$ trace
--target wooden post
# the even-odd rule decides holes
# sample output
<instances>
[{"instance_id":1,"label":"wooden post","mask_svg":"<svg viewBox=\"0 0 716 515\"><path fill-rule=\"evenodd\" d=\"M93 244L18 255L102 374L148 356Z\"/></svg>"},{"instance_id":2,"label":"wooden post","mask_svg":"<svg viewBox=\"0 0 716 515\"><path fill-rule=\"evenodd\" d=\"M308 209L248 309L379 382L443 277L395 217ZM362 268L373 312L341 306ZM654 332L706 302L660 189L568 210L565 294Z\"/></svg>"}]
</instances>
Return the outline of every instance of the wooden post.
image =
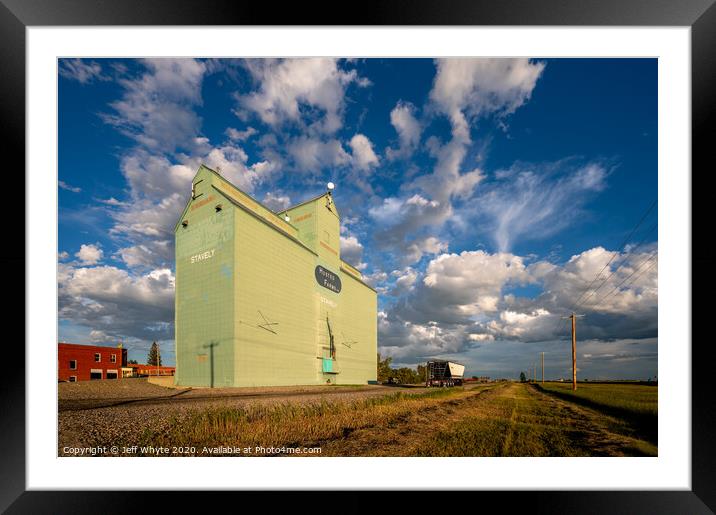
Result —
<instances>
[{"instance_id":1,"label":"wooden post","mask_svg":"<svg viewBox=\"0 0 716 515\"><path fill-rule=\"evenodd\" d=\"M544 385L544 352L541 352L541 359L542 377L542 385Z\"/></svg>"},{"instance_id":2,"label":"wooden post","mask_svg":"<svg viewBox=\"0 0 716 515\"><path fill-rule=\"evenodd\" d=\"M577 389L577 383L576 360L576 317L574 313L572 313L571 318L572 347L572 376L573 382L572 388L575 392Z\"/></svg>"}]
</instances>

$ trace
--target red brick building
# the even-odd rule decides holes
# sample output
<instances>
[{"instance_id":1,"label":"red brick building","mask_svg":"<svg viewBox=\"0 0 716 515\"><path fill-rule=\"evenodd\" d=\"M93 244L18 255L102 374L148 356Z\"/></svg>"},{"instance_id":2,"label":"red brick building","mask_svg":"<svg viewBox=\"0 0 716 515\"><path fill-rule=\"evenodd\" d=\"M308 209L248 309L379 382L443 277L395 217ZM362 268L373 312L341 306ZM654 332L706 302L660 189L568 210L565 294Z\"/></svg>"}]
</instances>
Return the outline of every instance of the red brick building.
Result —
<instances>
[{"instance_id":1,"label":"red brick building","mask_svg":"<svg viewBox=\"0 0 716 515\"><path fill-rule=\"evenodd\" d=\"M120 347L114 347L98 346L67 343L58 343L58 381L81 381L93 379L122 379L122 368L127 366L127 350Z\"/></svg>"}]
</instances>

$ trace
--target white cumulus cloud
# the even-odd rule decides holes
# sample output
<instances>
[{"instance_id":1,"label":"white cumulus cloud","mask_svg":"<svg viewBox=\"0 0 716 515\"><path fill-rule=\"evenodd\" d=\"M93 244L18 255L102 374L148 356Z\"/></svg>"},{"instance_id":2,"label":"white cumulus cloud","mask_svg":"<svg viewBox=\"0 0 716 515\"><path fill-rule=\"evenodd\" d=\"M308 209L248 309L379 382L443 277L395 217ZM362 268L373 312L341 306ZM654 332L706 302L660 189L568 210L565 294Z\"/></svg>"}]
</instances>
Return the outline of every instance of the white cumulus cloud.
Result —
<instances>
[{"instance_id":1,"label":"white cumulus cloud","mask_svg":"<svg viewBox=\"0 0 716 515\"><path fill-rule=\"evenodd\" d=\"M79 251L75 255L83 264L88 265L92 265L97 264L101 260L103 256L103 252L99 245L91 244L82 244Z\"/></svg>"},{"instance_id":2,"label":"white cumulus cloud","mask_svg":"<svg viewBox=\"0 0 716 515\"><path fill-rule=\"evenodd\" d=\"M289 143L286 150L293 159L299 168L301 172L315 173L324 168L337 167L346 165L350 162L351 157L345 150L339 140L333 139L324 140L307 136L303 136L294 139Z\"/></svg>"},{"instance_id":3,"label":"white cumulus cloud","mask_svg":"<svg viewBox=\"0 0 716 515\"><path fill-rule=\"evenodd\" d=\"M281 60L275 59L246 60L245 65L258 85L258 90L250 93L236 95L240 107L256 114L265 123L276 128L286 123L293 123L320 133L332 134L342 127L345 91L348 85L355 82L359 86L367 86L366 82L361 80L355 70L345 70L340 67L338 60L327 58L298 58ZM302 105L309 108L302 111Z\"/></svg>"},{"instance_id":4,"label":"white cumulus cloud","mask_svg":"<svg viewBox=\"0 0 716 515\"><path fill-rule=\"evenodd\" d=\"M436 65L438 70L430 97L437 107L450 118L453 126L453 134L469 140L468 118L474 118L489 114L508 115L528 101L545 67L544 63L524 58L509 59L505 58L449 58L436 60Z\"/></svg>"},{"instance_id":5,"label":"white cumulus cloud","mask_svg":"<svg viewBox=\"0 0 716 515\"><path fill-rule=\"evenodd\" d=\"M363 246L354 235L342 236L341 234L340 239L340 244L341 258L350 264L356 266L360 264L363 251Z\"/></svg>"},{"instance_id":6,"label":"white cumulus cloud","mask_svg":"<svg viewBox=\"0 0 716 515\"><path fill-rule=\"evenodd\" d=\"M415 150L419 144L422 129L418 121L415 116L415 106L410 103L400 101L390 113L390 120L398 135L399 139L399 146L397 149L391 148L386 149L386 156L391 160L409 157Z\"/></svg>"},{"instance_id":7,"label":"white cumulus cloud","mask_svg":"<svg viewBox=\"0 0 716 515\"><path fill-rule=\"evenodd\" d=\"M59 319L70 320L79 325L90 328L95 336L104 340L121 337L130 337L145 340L172 338L174 302L174 277L170 269L156 269L142 275L133 275L124 270L109 266L85 267L75 267L61 264L58 276L59 308Z\"/></svg>"},{"instance_id":8,"label":"white cumulus cloud","mask_svg":"<svg viewBox=\"0 0 716 515\"><path fill-rule=\"evenodd\" d=\"M206 68L203 62L192 59L180 59L159 58L144 60L147 72L137 78L125 78L118 80L125 90L122 98L111 103L114 113L105 115L104 119L148 149L155 151L173 151L177 148L190 149L196 144L195 140L201 121L192 107L201 104L201 87Z\"/></svg>"},{"instance_id":9,"label":"white cumulus cloud","mask_svg":"<svg viewBox=\"0 0 716 515\"><path fill-rule=\"evenodd\" d=\"M374 151L373 146L369 139L364 134L357 134L352 137L349 143L352 150L352 157L354 166L360 170L367 170L378 165L379 164L379 160Z\"/></svg>"}]
</instances>

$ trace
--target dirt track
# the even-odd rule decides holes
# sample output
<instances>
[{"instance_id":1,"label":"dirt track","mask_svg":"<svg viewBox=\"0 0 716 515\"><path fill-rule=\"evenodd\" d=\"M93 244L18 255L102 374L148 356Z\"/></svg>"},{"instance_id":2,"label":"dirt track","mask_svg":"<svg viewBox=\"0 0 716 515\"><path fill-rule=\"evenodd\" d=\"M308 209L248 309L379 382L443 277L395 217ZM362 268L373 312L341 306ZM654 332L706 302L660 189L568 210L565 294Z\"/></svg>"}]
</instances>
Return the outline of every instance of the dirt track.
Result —
<instances>
[{"instance_id":1,"label":"dirt track","mask_svg":"<svg viewBox=\"0 0 716 515\"><path fill-rule=\"evenodd\" d=\"M449 399L435 406L411 413L385 426L368 428L356 430L343 439L313 444L322 447L322 456L414 456L440 431L448 430L452 424L462 419L488 402L503 390L505 386L497 386L491 389L476 390L456 399Z\"/></svg>"},{"instance_id":2,"label":"dirt track","mask_svg":"<svg viewBox=\"0 0 716 515\"><path fill-rule=\"evenodd\" d=\"M397 456L444 455L441 448L434 446L435 439L452 440L456 442L448 456L529 456L534 455L611 456L644 455L637 440L614 430L621 425L620 421L593 410L545 394L532 387L515 383L505 383L492 388L476 390L456 399L451 399L430 408L412 413L386 426L359 429L341 439L311 443L322 447L322 456ZM482 422L502 422L501 431L474 431ZM471 429L455 429L465 422L473 424ZM550 443L555 435L549 433L559 432L559 443ZM467 445L463 446L465 439L461 431L469 433ZM490 441L477 443L481 439Z\"/></svg>"}]
</instances>

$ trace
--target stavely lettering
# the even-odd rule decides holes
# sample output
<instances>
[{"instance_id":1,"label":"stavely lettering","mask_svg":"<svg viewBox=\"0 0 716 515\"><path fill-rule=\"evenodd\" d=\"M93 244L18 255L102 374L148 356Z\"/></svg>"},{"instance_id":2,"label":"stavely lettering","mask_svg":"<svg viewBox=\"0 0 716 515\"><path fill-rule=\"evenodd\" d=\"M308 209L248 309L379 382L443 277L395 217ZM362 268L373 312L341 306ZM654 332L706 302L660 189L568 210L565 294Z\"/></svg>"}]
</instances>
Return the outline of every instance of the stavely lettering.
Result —
<instances>
[{"instance_id":1,"label":"stavely lettering","mask_svg":"<svg viewBox=\"0 0 716 515\"><path fill-rule=\"evenodd\" d=\"M210 250L200 254L193 255L190 259L192 264L201 261L212 258L214 256L215 250L216 249L212 249Z\"/></svg>"}]
</instances>

